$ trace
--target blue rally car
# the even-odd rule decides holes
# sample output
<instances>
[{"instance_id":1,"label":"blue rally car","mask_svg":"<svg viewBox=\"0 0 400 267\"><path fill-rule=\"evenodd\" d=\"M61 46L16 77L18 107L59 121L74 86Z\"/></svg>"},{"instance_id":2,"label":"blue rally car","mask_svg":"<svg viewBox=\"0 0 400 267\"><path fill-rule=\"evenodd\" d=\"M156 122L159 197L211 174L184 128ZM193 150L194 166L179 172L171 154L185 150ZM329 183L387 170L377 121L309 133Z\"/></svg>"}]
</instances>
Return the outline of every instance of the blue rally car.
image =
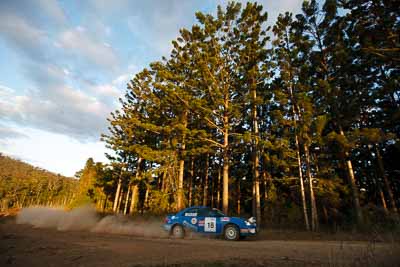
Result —
<instances>
[{"instance_id":1,"label":"blue rally car","mask_svg":"<svg viewBox=\"0 0 400 267\"><path fill-rule=\"evenodd\" d=\"M253 217L247 220L242 218L234 217L229 217L222 213L221 211L207 207L201 206L194 206L182 210L174 215L168 215L165 219L164 229L170 233L170 235L176 238L184 238L186 230L204 234L221 235L227 240L237 240L242 237L250 236L256 234L256 222Z\"/></svg>"}]
</instances>

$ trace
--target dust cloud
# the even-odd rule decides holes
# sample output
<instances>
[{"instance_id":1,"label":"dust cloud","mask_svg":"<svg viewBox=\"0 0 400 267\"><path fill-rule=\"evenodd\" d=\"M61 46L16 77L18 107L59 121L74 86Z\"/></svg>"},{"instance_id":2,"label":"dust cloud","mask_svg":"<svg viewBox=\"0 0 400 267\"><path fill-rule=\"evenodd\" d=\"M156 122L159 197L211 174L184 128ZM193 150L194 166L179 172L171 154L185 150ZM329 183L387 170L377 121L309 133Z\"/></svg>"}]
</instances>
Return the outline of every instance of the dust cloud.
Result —
<instances>
[{"instance_id":1,"label":"dust cloud","mask_svg":"<svg viewBox=\"0 0 400 267\"><path fill-rule=\"evenodd\" d=\"M154 219L148 219L136 218L120 215L108 215L104 217L99 216L93 207L89 206L84 206L68 211L59 208L39 207L31 207L22 209L17 216L16 220L17 224L29 224L38 228L52 228L61 231L87 231L101 233L122 234L146 237L167 237L168 235L162 228L162 222Z\"/></svg>"}]
</instances>

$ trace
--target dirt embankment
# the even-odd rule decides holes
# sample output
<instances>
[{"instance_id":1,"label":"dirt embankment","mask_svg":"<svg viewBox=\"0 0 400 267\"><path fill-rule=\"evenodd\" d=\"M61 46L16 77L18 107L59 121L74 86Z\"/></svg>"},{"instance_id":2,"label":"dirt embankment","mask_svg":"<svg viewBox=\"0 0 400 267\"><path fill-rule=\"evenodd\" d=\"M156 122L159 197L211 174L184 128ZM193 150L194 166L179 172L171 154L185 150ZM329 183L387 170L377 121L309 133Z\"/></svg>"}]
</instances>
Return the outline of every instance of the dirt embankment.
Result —
<instances>
[{"instance_id":1,"label":"dirt embankment","mask_svg":"<svg viewBox=\"0 0 400 267\"><path fill-rule=\"evenodd\" d=\"M40 213L31 210L25 213L20 213L16 220L11 218L0 220L0 266L159 266L316 266L400 266L400 245L395 242L336 241L269 240L257 239L236 242L231 242L215 239L189 237L182 240L171 240L159 228L160 222L143 221L139 222L120 217L111 216L100 218L94 213L88 216L88 210L83 209L72 214L53 210Z\"/></svg>"}]
</instances>

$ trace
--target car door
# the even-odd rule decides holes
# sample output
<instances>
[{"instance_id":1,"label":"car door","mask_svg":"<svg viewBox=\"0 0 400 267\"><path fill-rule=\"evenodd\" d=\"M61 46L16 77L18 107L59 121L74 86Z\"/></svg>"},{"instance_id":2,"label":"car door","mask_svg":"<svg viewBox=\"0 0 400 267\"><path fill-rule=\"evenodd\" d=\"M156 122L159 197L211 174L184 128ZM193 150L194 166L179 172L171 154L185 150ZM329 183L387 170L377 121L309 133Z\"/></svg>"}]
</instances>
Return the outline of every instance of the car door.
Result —
<instances>
[{"instance_id":1,"label":"car door","mask_svg":"<svg viewBox=\"0 0 400 267\"><path fill-rule=\"evenodd\" d=\"M211 218L216 218L211 220L214 222L215 220L215 233L218 234L222 233L224 224L224 221L222 220L223 216L221 213L216 210L213 209L209 211L208 217Z\"/></svg>"},{"instance_id":2,"label":"car door","mask_svg":"<svg viewBox=\"0 0 400 267\"><path fill-rule=\"evenodd\" d=\"M216 214L213 214L212 210L208 208L202 208L204 209L199 209L198 224L197 226L198 232L205 233L215 234L221 232L221 226L217 217Z\"/></svg>"},{"instance_id":3,"label":"car door","mask_svg":"<svg viewBox=\"0 0 400 267\"><path fill-rule=\"evenodd\" d=\"M192 230L197 231L198 220L199 210L198 208L193 208L186 211L182 214L182 225Z\"/></svg>"}]
</instances>

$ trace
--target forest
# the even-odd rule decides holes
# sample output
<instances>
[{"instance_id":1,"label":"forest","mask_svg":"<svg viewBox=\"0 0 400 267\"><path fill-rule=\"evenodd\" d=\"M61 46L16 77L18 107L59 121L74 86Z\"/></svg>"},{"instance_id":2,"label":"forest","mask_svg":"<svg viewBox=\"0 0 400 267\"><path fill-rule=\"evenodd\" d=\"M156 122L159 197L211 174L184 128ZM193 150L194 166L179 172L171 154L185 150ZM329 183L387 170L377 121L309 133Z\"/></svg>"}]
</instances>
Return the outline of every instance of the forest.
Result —
<instances>
[{"instance_id":1,"label":"forest","mask_svg":"<svg viewBox=\"0 0 400 267\"><path fill-rule=\"evenodd\" d=\"M113 211L132 212L138 207L153 212L166 212L192 205L205 205L219 208L227 214L253 214L261 224L297 224L302 221L306 229L317 230L320 223L335 225L362 225L384 217L397 219L399 194L399 92L399 11L393 1L345 1L327 0L320 8L316 1L304 1L301 15L281 14L272 27L266 26L268 15L258 3L229 3L225 9L219 6L216 15L196 13L198 22L189 29L181 29L179 37L172 42L173 48L169 56L151 64L133 77L129 84L124 98L120 99L122 108L112 113L109 132L101 137L115 153L109 157L113 165L115 187L108 199L113 203Z\"/></svg>"},{"instance_id":2,"label":"forest","mask_svg":"<svg viewBox=\"0 0 400 267\"><path fill-rule=\"evenodd\" d=\"M378 223L394 226L399 222L398 209L400 198L400 87L399 83L400 59L400 13L395 0L327 0L320 5L315 0L303 2L301 14L283 13L273 22L269 22L267 11L260 4L231 2L224 8L219 6L215 15L196 13L197 23L189 29L181 29L170 54L135 74L127 85L125 96L120 99L120 108L114 111L109 118L109 131L102 134L101 139L112 152L107 155L109 163L96 163L91 158L76 176L80 178L78 186L71 198L63 195L65 186L73 186L73 181L48 192L56 192L55 199L41 195L41 190L26 190L32 196L40 195L32 203L46 204L66 200L69 208L93 201L100 211L128 214L165 214L193 205L203 205L218 208L228 215L255 216L261 227L295 227L312 231L323 229L362 229ZM23 206L25 195L14 196L13 200ZM51 187L49 181L60 182L67 180L46 178L45 186Z\"/></svg>"},{"instance_id":3,"label":"forest","mask_svg":"<svg viewBox=\"0 0 400 267\"><path fill-rule=\"evenodd\" d=\"M19 208L36 205L56 207L68 206L74 198L74 192L78 186L78 181L74 179L62 176L31 165L4 155L0 154L0 213L10 209L15 208Z\"/></svg>"}]
</instances>

